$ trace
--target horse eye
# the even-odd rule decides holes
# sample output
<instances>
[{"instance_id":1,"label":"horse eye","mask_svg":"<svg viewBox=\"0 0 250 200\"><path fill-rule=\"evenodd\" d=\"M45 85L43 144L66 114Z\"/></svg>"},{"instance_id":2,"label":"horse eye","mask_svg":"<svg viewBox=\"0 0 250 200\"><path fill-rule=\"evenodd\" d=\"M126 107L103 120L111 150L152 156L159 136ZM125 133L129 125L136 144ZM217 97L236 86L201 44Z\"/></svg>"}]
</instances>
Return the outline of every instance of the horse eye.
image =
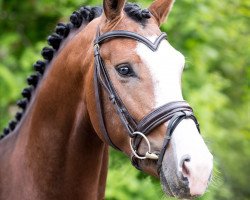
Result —
<instances>
[{"instance_id":1,"label":"horse eye","mask_svg":"<svg viewBox=\"0 0 250 200\"><path fill-rule=\"evenodd\" d=\"M124 76L135 76L135 73L130 65L126 64L123 64L118 66L117 65L116 70L119 74L119 75Z\"/></svg>"}]
</instances>

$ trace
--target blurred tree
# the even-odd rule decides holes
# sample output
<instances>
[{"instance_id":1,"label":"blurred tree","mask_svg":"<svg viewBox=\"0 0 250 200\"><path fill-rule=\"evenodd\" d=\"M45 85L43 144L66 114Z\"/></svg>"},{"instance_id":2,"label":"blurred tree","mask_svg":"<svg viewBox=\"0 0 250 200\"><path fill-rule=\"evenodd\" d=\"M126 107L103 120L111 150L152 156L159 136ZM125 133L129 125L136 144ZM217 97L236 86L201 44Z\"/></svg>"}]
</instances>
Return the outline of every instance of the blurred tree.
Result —
<instances>
[{"instance_id":1,"label":"blurred tree","mask_svg":"<svg viewBox=\"0 0 250 200\"><path fill-rule=\"evenodd\" d=\"M184 0L177 1L167 23L161 28L168 33L170 43L186 56L186 65L183 78L183 89L184 95L194 108L200 122L202 132L214 155L216 168L211 188L202 199L211 200L226 200L230 199L241 200L250 200L249 182L250 174L250 104L249 86L250 70L250 40L249 35L250 1L246 0L211 1L201 0L197 1ZM45 0L41 1L27 0L22 2L15 0L0 0L0 104L0 128L4 127L15 112L15 102L20 96L20 91L25 85L25 78L32 70L32 64L39 58L40 51L45 44L47 35L51 33L58 21L67 21L68 16L81 5L100 5L102 1L84 0L57 0L51 1ZM134 169L127 158L115 151L111 151L111 155L106 197L111 200L142 199L162 199L163 195L158 181L149 177ZM145 7L149 5L151 0L137 1Z\"/></svg>"}]
</instances>

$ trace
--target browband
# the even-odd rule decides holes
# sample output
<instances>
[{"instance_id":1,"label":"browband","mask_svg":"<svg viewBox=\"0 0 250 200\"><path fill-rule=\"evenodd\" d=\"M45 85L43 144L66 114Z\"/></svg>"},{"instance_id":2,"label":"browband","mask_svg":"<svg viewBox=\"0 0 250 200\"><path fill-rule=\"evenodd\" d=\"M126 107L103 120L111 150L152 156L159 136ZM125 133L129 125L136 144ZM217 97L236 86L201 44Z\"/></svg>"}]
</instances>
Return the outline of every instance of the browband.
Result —
<instances>
[{"instance_id":1,"label":"browband","mask_svg":"<svg viewBox=\"0 0 250 200\"><path fill-rule=\"evenodd\" d=\"M95 45L99 45L105 41L105 40L119 38L128 38L136 40L144 44L153 51L156 51L158 48L161 41L167 37L167 34L163 32L160 34L154 42L154 43L150 41L150 40L143 36L133 32L121 30L108 32L101 35L100 34L99 30L97 31L98 35L96 36L98 36L94 42Z\"/></svg>"}]
</instances>

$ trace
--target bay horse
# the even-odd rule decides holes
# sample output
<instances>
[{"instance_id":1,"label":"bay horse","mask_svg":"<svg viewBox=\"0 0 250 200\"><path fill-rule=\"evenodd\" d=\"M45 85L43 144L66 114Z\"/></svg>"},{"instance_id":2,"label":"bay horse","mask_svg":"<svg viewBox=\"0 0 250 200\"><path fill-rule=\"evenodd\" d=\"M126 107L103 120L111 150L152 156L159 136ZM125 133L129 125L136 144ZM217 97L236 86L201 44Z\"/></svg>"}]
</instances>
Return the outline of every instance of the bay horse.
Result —
<instances>
[{"instance_id":1,"label":"bay horse","mask_svg":"<svg viewBox=\"0 0 250 200\"><path fill-rule=\"evenodd\" d=\"M166 39L166 34L161 32L159 27L167 17L173 5L173 0L156 0L146 9L142 9L135 4L126 3L125 0L103 0L103 7L82 7L71 15L69 24L58 23L55 33L48 37L49 47L45 47L42 51L43 61L37 61L34 65L36 72L27 79L29 86L23 90L22 94L24 98L17 103L21 110L4 130L0 143L0 200L24 200L79 199L96 200L105 199L105 187L108 165L108 151L110 145L126 154L131 160L135 167L149 174L160 178L162 187L166 194L178 198L190 199L202 195L205 191L210 181L213 164L213 158L199 132L199 125L189 104L183 100L181 89L181 76L185 61L183 55L172 47Z\"/></svg>"}]
</instances>

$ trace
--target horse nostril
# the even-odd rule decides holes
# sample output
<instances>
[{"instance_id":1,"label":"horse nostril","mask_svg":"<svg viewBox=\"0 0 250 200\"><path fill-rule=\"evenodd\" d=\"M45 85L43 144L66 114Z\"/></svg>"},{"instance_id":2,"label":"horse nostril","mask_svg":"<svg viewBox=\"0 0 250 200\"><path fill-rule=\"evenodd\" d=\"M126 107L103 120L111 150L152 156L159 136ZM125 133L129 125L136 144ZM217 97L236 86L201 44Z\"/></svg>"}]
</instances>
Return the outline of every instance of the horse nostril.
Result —
<instances>
[{"instance_id":1,"label":"horse nostril","mask_svg":"<svg viewBox=\"0 0 250 200\"><path fill-rule=\"evenodd\" d=\"M185 164L188 162L190 162L191 158L189 155L184 155L181 160L180 162L180 166L182 170L182 173L184 177L188 177L190 174L190 172L187 165Z\"/></svg>"},{"instance_id":2,"label":"horse nostril","mask_svg":"<svg viewBox=\"0 0 250 200\"><path fill-rule=\"evenodd\" d=\"M189 176L190 172L186 165L185 166L185 162L184 161L182 168L182 172L184 177L188 177Z\"/></svg>"}]
</instances>

